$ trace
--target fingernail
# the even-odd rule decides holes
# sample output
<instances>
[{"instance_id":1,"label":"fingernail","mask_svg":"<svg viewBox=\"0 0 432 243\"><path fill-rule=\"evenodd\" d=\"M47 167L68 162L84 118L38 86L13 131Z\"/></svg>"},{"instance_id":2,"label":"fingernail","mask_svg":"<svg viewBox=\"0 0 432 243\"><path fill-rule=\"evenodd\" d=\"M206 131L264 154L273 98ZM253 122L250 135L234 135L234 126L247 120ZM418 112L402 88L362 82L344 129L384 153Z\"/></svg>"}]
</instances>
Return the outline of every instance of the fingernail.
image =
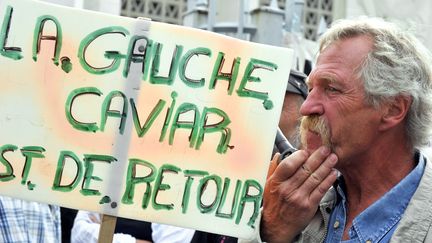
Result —
<instances>
[{"instance_id":1,"label":"fingernail","mask_svg":"<svg viewBox=\"0 0 432 243\"><path fill-rule=\"evenodd\" d=\"M327 147L325 146L321 148L321 151L322 155L328 155L330 151L331 150Z\"/></svg>"},{"instance_id":2,"label":"fingernail","mask_svg":"<svg viewBox=\"0 0 432 243\"><path fill-rule=\"evenodd\" d=\"M333 153L329 155L329 158L330 164L334 166L337 162L337 156Z\"/></svg>"}]
</instances>

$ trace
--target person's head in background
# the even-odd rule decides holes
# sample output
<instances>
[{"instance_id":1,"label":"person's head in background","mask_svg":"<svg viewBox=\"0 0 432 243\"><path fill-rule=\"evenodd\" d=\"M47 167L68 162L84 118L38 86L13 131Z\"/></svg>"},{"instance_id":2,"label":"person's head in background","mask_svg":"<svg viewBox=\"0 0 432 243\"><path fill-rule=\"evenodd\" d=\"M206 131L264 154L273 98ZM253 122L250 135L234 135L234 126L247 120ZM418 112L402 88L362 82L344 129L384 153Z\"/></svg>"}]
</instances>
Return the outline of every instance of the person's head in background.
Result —
<instances>
[{"instance_id":1,"label":"person's head in background","mask_svg":"<svg viewBox=\"0 0 432 243\"><path fill-rule=\"evenodd\" d=\"M301 115L299 112L301 106L303 102L306 98L308 93L308 89L305 83L306 76L305 74L295 70L291 70L286 90L283 106L279 122L279 127L285 136L291 144L297 148L299 148L300 144L300 139L299 130Z\"/></svg>"}]
</instances>

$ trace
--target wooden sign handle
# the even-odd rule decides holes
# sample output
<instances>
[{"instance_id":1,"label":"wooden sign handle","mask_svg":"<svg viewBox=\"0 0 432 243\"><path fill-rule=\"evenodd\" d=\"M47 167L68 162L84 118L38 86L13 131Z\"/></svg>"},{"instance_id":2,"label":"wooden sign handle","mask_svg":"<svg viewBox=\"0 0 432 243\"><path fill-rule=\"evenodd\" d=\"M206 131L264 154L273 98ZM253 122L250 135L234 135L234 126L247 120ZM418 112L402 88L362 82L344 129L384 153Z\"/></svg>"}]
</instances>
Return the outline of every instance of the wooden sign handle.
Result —
<instances>
[{"instance_id":1,"label":"wooden sign handle","mask_svg":"<svg viewBox=\"0 0 432 243\"><path fill-rule=\"evenodd\" d=\"M100 229L99 234L98 243L112 243L116 224L117 217L103 214L102 216L102 220Z\"/></svg>"}]
</instances>

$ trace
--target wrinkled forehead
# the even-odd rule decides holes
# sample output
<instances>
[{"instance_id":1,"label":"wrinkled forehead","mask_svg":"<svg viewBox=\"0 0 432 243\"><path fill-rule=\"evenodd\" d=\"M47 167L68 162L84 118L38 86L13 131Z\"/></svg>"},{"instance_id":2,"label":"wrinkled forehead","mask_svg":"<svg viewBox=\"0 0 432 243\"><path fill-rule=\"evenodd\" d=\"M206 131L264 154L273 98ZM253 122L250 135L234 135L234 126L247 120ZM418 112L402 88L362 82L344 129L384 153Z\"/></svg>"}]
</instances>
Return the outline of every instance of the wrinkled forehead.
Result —
<instances>
[{"instance_id":1,"label":"wrinkled forehead","mask_svg":"<svg viewBox=\"0 0 432 243\"><path fill-rule=\"evenodd\" d=\"M340 59L343 61L350 61L350 63L358 63L364 60L367 56L374 48L374 44L373 40L370 36L366 35L361 35L353 37L345 38L333 42L320 51L317 60L317 64L324 59L326 60L331 59Z\"/></svg>"},{"instance_id":2,"label":"wrinkled forehead","mask_svg":"<svg viewBox=\"0 0 432 243\"><path fill-rule=\"evenodd\" d=\"M356 75L373 47L372 40L366 36L359 36L336 41L321 51L319 55L315 66L307 80L308 86L315 78L326 79L329 81L352 78L353 75Z\"/></svg>"}]
</instances>

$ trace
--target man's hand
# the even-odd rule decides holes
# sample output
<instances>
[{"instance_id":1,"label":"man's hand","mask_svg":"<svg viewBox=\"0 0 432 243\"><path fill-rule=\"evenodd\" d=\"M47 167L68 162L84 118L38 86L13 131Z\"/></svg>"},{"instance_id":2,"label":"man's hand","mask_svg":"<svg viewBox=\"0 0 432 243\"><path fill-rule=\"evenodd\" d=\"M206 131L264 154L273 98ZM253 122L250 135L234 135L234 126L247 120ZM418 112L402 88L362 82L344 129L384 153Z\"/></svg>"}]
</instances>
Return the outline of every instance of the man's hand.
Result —
<instances>
[{"instance_id":1,"label":"man's hand","mask_svg":"<svg viewBox=\"0 0 432 243\"><path fill-rule=\"evenodd\" d=\"M269 173L264 193L263 210L261 225L261 235L263 240L269 242L291 242L308 224L316 212L320 201L324 195L332 185L336 179L337 173L333 168L337 162L337 156L329 151L328 147L321 147L309 156L308 152L301 150L297 151L283 160L275 167L279 156L275 156L270 166Z\"/></svg>"}]
</instances>

